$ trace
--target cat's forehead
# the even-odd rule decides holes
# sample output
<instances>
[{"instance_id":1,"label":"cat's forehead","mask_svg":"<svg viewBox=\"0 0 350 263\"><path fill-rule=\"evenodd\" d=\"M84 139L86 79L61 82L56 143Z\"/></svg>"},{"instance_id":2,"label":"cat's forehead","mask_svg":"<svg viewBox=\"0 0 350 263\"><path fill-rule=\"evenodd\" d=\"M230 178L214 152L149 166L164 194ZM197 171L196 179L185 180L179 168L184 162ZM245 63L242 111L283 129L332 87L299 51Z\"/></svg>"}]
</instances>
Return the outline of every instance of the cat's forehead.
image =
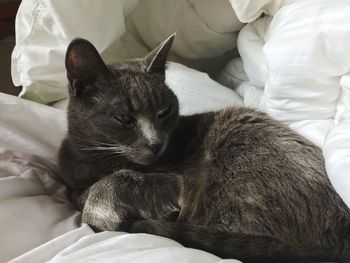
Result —
<instances>
[{"instance_id":1,"label":"cat's forehead","mask_svg":"<svg viewBox=\"0 0 350 263\"><path fill-rule=\"evenodd\" d=\"M108 66L113 71L122 71L139 72L143 72L146 68L146 66L141 59L132 59L128 60L117 62Z\"/></svg>"},{"instance_id":2,"label":"cat's forehead","mask_svg":"<svg viewBox=\"0 0 350 263\"><path fill-rule=\"evenodd\" d=\"M163 79L156 75L147 74L140 72L130 71L128 69L124 70L119 70L119 76L115 85L112 89L114 91L110 98L113 105L118 105L124 110L128 109L128 111L137 112L153 110L157 110L157 109L168 101L171 94L165 84Z\"/></svg>"}]
</instances>

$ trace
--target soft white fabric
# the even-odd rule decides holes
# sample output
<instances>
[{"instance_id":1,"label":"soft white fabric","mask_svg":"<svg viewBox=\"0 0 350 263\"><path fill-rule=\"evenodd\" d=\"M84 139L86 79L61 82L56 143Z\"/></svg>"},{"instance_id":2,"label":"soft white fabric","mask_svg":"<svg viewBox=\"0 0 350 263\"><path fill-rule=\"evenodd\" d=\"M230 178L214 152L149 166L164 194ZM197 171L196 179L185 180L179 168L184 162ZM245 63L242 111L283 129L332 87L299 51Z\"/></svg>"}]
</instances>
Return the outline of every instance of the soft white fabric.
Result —
<instances>
[{"instance_id":1,"label":"soft white fabric","mask_svg":"<svg viewBox=\"0 0 350 263\"><path fill-rule=\"evenodd\" d=\"M57 151L67 130L66 114L61 111L45 105L39 105L30 101L21 99L1 93L0 108L1 106L0 115L0 146L4 148L12 151L25 153L29 155L35 155L52 163L56 163L57 157Z\"/></svg>"},{"instance_id":2,"label":"soft white fabric","mask_svg":"<svg viewBox=\"0 0 350 263\"><path fill-rule=\"evenodd\" d=\"M93 235L94 231L86 224L83 223L80 227L63 234L62 235L47 242L15 258L10 261L12 263L30 263L45 262L49 261L59 253L78 242L82 238L89 235Z\"/></svg>"},{"instance_id":3,"label":"soft white fabric","mask_svg":"<svg viewBox=\"0 0 350 263\"><path fill-rule=\"evenodd\" d=\"M350 208L350 176L349 172L350 166L350 76L349 73L341 77L340 84L342 89L340 98L338 102L338 111L336 115L338 124L330 130L326 139L324 147L324 154L326 161L327 172L334 186L343 199L348 205Z\"/></svg>"},{"instance_id":4,"label":"soft white fabric","mask_svg":"<svg viewBox=\"0 0 350 263\"><path fill-rule=\"evenodd\" d=\"M233 52L238 34L243 25L237 18L234 13L230 4L227 0L192 0L188 1L170 0L143 0L131 14L127 19L126 24L127 31L135 38L140 39L149 50L165 39L176 30L177 36L171 51L171 59L181 63L203 71L212 73L216 71L227 58L227 52Z\"/></svg>"},{"instance_id":5,"label":"soft white fabric","mask_svg":"<svg viewBox=\"0 0 350 263\"><path fill-rule=\"evenodd\" d=\"M177 63L168 63L168 68L166 71L166 84L173 90L179 101L180 111L180 115L189 115L209 111L215 111L230 106L236 106L243 105L243 101L241 99L235 92L213 80L206 74Z\"/></svg>"},{"instance_id":6,"label":"soft white fabric","mask_svg":"<svg viewBox=\"0 0 350 263\"><path fill-rule=\"evenodd\" d=\"M80 37L90 40L96 47L106 62L110 63L122 59L139 57L144 55L176 30L177 36L172 51L172 59L203 70L213 72L222 64L223 56L226 52L233 50L239 30L243 25L235 16L230 4L226 0L212 1L195 0L190 1L156 0L131 1L113 0L98 2L91 0L83 1L23 0L17 15L16 26L16 44L12 57L12 76L15 84L24 86L20 96L45 104L67 98L67 82L64 64L64 57L67 45L73 38ZM126 22L125 17L130 14Z\"/></svg>"},{"instance_id":7,"label":"soft white fabric","mask_svg":"<svg viewBox=\"0 0 350 263\"><path fill-rule=\"evenodd\" d=\"M66 188L53 178L55 174L56 152L65 131L65 122L64 113L52 108L0 93L0 205L0 262L4 262L52 239L78 227L80 223L80 213L73 209L66 197Z\"/></svg>"},{"instance_id":8,"label":"soft white fabric","mask_svg":"<svg viewBox=\"0 0 350 263\"><path fill-rule=\"evenodd\" d=\"M125 31L125 16L130 13L137 4L139 0L107 0L97 2L93 0L78 1L64 0L57 1L49 0L23 0L18 11L16 21L16 45L12 55L12 76L14 84L23 86L22 96L29 99L44 103L52 102L67 97L66 82L66 74L64 68L64 58L67 45L73 38L80 37L85 38L93 42L97 49L102 52L112 46L120 46L124 43L120 38Z\"/></svg>"},{"instance_id":9,"label":"soft white fabric","mask_svg":"<svg viewBox=\"0 0 350 263\"><path fill-rule=\"evenodd\" d=\"M258 0L260 1L254 0L229 0L239 20L244 23L248 23L252 22L258 18L263 14L267 15L272 16L282 7L298 0Z\"/></svg>"},{"instance_id":10,"label":"soft white fabric","mask_svg":"<svg viewBox=\"0 0 350 263\"><path fill-rule=\"evenodd\" d=\"M96 234L86 234L71 245L58 253L53 258L41 257L49 245L56 246L51 242L32 252L31 255L24 255L20 258L14 260L10 263L29 262L39 262L32 259L37 258L54 263L63 262L85 262L89 261L98 262L135 262L150 263L157 262L161 263L165 262L172 263L195 262L212 263L216 262L231 263L238 263L241 261L233 260L223 260L213 255L203 251L185 248L178 243L172 240L152 235L142 234L129 234L121 232L104 232ZM65 235L76 235L73 231ZM76 231L81 231L80 229Z\"/></svg>"},{"instance_id":11,"label":"soft white fabric","mask_svg":"<svg viewBox=\"0 0 350 263\"><path fill-rule=\"evenodd\" d=\"M266 82L268 71L265 58L265 54L263 52L263 48L265 44L265 36L272 19L272 17L266 16L252 23L246 25L240 32L238 40L238 49L243 63L244 71L247 75L250 84L260 88L264 88Z\"/></svg>"}]
</instances>

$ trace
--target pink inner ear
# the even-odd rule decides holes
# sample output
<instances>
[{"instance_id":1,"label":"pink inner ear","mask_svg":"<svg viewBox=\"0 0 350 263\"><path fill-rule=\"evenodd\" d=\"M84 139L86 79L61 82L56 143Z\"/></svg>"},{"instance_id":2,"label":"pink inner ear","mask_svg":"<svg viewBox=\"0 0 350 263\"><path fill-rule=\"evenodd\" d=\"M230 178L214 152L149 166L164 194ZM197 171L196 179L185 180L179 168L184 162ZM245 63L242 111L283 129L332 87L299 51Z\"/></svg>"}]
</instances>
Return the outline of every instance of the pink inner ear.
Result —
<instances>
[{"instance_id":1,"label":"pink inner ear","mask_svg":"<svg viewBox=\"0 0 350 263\"><path fill-rule=\"evenodd\" d=\"M89 79L94 79L97 75L106 73L108 70L107 68L95 47L89 41L82 39L74 39L70 44L67 50L66 59L66 67L68 75L72 79L78 79L82 81Z\"/></svg>"},{"instance_id":2,"label":"pink inner ear","mask_svg":"<svg viewBox=\"0 0 350 263\"><path fill-rule=\"evenodd\" d=\"M96 56L92 56L95 55L90 52L92 51L79 49L77 50L72 50L69 52L68 59L68 63L70 68L74 73L79 74L86 72L84 71L93 72L98 72L103 70L101 69L105 67L105 66L101 58L100 58L98 53L96 53Z\"/></svg>"},{"instance_id":3,"label":"pink inner ear","mask_svg":"<svg viewBox=\"0 0 350 263\"><path fill-rule=\"evenodd\" d=\"M70 67L66 69L70 72L70 76L73 72L73 75L75 75L80 71L78 70L83 70L82 63L79 53L80 52L74 51L76 50L71 50L68 55L67 60L67 67Z\"/></svg>"}]
</instances>

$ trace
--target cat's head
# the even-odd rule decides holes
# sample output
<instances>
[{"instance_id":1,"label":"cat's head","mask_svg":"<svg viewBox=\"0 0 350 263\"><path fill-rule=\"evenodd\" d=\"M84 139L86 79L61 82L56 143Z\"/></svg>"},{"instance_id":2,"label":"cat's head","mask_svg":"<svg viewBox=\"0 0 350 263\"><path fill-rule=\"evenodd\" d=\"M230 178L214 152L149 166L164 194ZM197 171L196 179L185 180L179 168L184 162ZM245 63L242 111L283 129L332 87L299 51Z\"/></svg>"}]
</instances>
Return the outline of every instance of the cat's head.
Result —
<instances>
[{"instance_id":1,"label":"cat's head","mask_svg":"<svg viewBox=\"0 0 350 263\"><path fill-rule=\"evenodd\" d=\"M69 135L79 148L97 156L108 156L121 155L133 162L146 165L156 161L164 152L168 144L170 134L176 126L179 118L179 112L178 100L171 90L165 85L165 71L167 56L176 35L172 35L144 58L128 61L110 66L106 65L93 45L86 40L82 39L73 40L68 47L65 60L69 85L70 100L68 111Z\"/></svg>"}]
</instances>

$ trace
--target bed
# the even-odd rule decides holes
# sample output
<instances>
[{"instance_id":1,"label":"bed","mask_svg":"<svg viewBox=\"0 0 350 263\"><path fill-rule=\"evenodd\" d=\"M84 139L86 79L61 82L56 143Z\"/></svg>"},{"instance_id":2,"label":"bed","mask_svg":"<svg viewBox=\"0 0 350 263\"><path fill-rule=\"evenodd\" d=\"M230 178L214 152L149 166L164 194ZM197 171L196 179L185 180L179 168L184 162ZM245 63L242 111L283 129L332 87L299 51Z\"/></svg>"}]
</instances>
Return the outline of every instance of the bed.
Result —
<instances>
[{"instance_id":1,"label":"bed","mask_svg":"<svg viewBox=\"0 0 350 263\"><path fill-rule=\"evenodd\" d=\"M257 108L282 121L311 140L323 149L328 175L333 185L345 202L350 208L350 53L347 46L350 41L350 6L347 0L252 1L242 0L220 1L200 0L183 1L161 0L126 1L108 0L97 3L92 0L79 1L23 0L16 19L16 45L12 55L12 77L15 84L24 86L20 98L0 93L0 262L84 262L89 261L112 262L240 262L234 259L223 260L203 251L186 248L172 240L151 235L116 232L94 233L89 226L81 223L80 212L75 209L67 197L67 190L60 180L57 170L57 151L66 131L67 82L63 63L66 46L75 37L84 37L94 43L106 62L142 56L173 32L178 32L166 74L167 83L179 98L181 114L187 114L215 110L229 106L242 105Z\"/></svg>"}]
</instances>

